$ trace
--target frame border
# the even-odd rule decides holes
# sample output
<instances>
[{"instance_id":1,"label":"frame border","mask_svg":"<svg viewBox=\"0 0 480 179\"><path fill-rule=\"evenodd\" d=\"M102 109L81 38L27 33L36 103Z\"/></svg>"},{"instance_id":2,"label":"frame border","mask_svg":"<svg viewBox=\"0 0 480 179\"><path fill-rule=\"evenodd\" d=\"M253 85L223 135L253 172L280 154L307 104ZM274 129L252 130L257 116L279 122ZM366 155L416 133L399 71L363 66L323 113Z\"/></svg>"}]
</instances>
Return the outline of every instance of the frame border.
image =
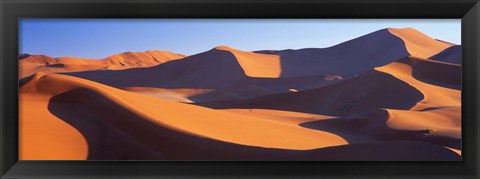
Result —
<instances>
[{"instance_id":1,"label":"frame border","mask_svg":"<svg viewBox=\"0 0 480 179\"><path fill-rule=\"evenodd\" d=\"M479 160L480 154L479 130L480 74L480 4L478 0L325 0L257 0L204 0L200 1L188 0L143 0L139 1L129 0L62 0L0 0L0 40L1 44L0 55L0 178L35 178L39 177L50 178L136 177L190 178L195 177L219 178L236 177L256 177L260 178L275 177L289 178L308 177L337 178L385 178L389 177L406 178L480 178ZM309 162L297 162L209 161L30 161L18 161L18 63L18 18L267 18L271 19L280 18L376 18L380 19L391 18L462 18L462 53L463 57L462 72L463 81L462 94L462 117L463 161L459 162Z\"/></svg>"}]
</instances>

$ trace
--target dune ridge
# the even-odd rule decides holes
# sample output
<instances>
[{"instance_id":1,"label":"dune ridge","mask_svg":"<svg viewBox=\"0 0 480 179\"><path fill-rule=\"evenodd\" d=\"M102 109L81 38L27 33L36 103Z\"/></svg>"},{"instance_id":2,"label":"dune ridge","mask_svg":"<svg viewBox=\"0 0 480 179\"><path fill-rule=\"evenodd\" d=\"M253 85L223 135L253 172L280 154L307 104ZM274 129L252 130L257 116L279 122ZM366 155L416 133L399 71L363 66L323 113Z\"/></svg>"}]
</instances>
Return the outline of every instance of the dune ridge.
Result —
<instances>
[{"instance_id":1,"label":"dune ridge","mask_svg":"<svg viewBox=\"0 0 480 179\"><path fill-rule=\"evenodd\" d=\"M156 65L167 62L167 61L179 59L185 57L185 55L177 54L167 51L152 50L144 52L128 52L117 54L101 59L93 59L70 57L61 57L55 58L45 55L41 55L19 54L19 68L20 70L19 79L29 76L38 72L53 73L100 70L105 69L115 70L139 67L147 67Z\"/></svg>"}]
</instances>

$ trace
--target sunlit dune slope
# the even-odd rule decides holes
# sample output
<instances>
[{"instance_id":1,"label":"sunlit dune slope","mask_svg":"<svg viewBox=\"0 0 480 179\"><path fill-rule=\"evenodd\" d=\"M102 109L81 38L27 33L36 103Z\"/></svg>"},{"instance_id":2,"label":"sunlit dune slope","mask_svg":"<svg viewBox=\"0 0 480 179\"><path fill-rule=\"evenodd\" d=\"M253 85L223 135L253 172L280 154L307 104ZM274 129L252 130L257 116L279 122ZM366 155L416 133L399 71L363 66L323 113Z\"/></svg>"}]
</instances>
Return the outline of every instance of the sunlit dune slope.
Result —
<instances>
[{"instance_id":1,"label":"sunlit dune slope","mask_svg":"<svg viewBox=\"0 0 480 179\"><path fill-rule=\"evenodd\" d=\"M253 52L247 52L238 50L225 46L219 46L214 49L227 51L233 54L247 76L252 77L275 78L280 77L282 70L281 71L280 57L277 55L262 54L258 54Z\"/></svg>"},{"instance_id":2,"label":"sunlit dune slope","mask_svg":"<svg viewBox=\"0 0 480 179\"><path fill-rule=\"evenodd\" d=\"M82 133L66 122L54 115L50 113L47 109L51 96L47 95L21 93L19 99L20 108L19 109L19 160L83 160L87 158L88 154L88 148L87 143Z\"/></svg>"},{"instance_id":3,"label":"sunlit dune slope","mask_svg":"<svg viewBox=\"0 0 480 179\"><path fill-rule=\"evenodd\" d=\"M427 58L432 56L444 50L449 47L453 46L453 44L448 44L434 39L420 32L413 28L407 28L399 29L389 28L388 31L403 40L405 44L407 50L410 55L415 56L422 58Z\"/></svg>"},{"instance_id":4,"label":"sunlit dune slope","mask_svg":"<svg viewBox=\"0 0 480 179\"><path fill-rule=\"evenodd\" d=\"M461 82L462 76L461 78L462 69L461 65L453 64L444 62L425 59L414 57L410 57L397 61L397 62L405 64L411 66L412 70L411 71L413 77L418 80L427 83L437 86L445 87L460 90L461 88ZM408 70L403 72L410 71Z\"/></svg>"},{"instance_id":5,"label":"sunlit dune slope","mask_svg":"<svg viewBox=\"0 0 480 179\"><path fill-rule=\"evenodd\" d=\"M175 54L171 52L167 51L151 50L152 51L140 52L127 52L110 56L101 60L107 64L107 69L122 69L134 67L145 67L152 66L160 64L167 62L171 60L180 59L186 56L179 54Z\"/></svg>"},{"instance_id":6,"label":"sunlit dune slope","mask_svg":"<svg viewBox=\"0 0 480 179\"><path fill-rule=\"evenodd\" d=\"M429 62L419 61L419 59L411 58L407 58L375 69L390 74L414 87L424 95L424 99L420 101L414 106L413 105L412 110L420 110L432 107L457 106L461 106L461 91L453 86L459 85L460 79L456 79L448 80L449 76L455 76L459 77L460 67L458 66L445 63L440 65L440 63L431 61ZM428 83L432 81L438 81L439 78L443 79L447 79L453 88L443 87ZM418 69L416 64L424 65L427 67L421 67L419 68L425 72L414 72ZM435 74L440 75L440 73L445 73L441 76L429 75L423 75L420 73ZM415 73L419 73L419 78L415 78ZM442 65L445 68L441 68ZM418 79L424 79L422 81ZM442 71L435 71L440 70Z\"/></svg>"}]
</instances>

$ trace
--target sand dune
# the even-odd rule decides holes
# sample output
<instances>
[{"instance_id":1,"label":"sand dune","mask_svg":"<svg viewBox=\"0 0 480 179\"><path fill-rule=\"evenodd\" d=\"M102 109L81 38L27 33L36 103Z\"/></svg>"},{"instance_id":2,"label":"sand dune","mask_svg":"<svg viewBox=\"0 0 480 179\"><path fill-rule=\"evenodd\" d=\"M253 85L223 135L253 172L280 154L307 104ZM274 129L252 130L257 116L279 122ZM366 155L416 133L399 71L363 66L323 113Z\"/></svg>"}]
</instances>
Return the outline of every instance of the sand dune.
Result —
<instances>
[{"instance_id":1,"label":"sand dune","mask_svg":"<svg viewBox=\"0 0 480 179\"><path fill-rule=\"evenodd\" d=\"M219 46L205 52L186 57L165 51L126 52L98 60L68 57L54 58L42 55L20 54L20 159L25 160L199 160L431 160L461 160L461 46L434 39L412 28L398 29L388 28L327 48L310 48L294 50L275 50L245 51L225 46Z\"/></svg>"},{"instance_id":2,"label":"sand dune","mask_svg":"<svg viewBox=\"0 0 480 179\"><path fill-rule=\"evenodd\" d=\"M281 71L280 56L276 55L262 54L251 52L246 52L234 49L230 47L224 46L219 46L214 49L227 51L233 54L247 76L251 77L272 78L276 78L280 77Z\"/></svg>"},{"instance_id":3,"label":"sand dune","mask_svg":"<svg viewBox=\"0 0 480 179\"><path fill-rule=\"evenodd\" d=\"M19 100L19 102L22 106L19 110L19 114L20 118L19 123L19 132L20 136L19 141L19 159L38 160L82 160L87 158L88 152L87 142L83 136L83 134L72 126L55 116L47 110L48 102L51 97L39 94L29 94L21 93Z\"/></svg>"},{"instance_id":4,"label":"sand dune","mask_svg":"<svg viewBox=\"0 0 480 179\"><path fill-rule=\"evenodd\" d=\"M19 79L24 78L38 72L51 73L75 72L80 71L88 71L106 69L118 70L119 69L125 69L139 67L145 67L157 65L172 60L179 59L185 57L184 55L174 53L167 51L162 51L154 50L156 51L136 52L129 52L118 54L99 60L82 58L68 57L53 58L45 55L38 55L20 54L19 57Z\"/></svg>"},{"instance_id":5,"label":"sand dune","mask_svg":"<svg viewBox=\"0 0 480 179\"><path fill-rule=\"evenodd\" d=\"M439 86L461 90L461 66L459 65L425 59L418 58L414 57L410 57L397 61L411 66L412 70L412 75L414 78L423 82Z\"/></svg>"}]
</instances>

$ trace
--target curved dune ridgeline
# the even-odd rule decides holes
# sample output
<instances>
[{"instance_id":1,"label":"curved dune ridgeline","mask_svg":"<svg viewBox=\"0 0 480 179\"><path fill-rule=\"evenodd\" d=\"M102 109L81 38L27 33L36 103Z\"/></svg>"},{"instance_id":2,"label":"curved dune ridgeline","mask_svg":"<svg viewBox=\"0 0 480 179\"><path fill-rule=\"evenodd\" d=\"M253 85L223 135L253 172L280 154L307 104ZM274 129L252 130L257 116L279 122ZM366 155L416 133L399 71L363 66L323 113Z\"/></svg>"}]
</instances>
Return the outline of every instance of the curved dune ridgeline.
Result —
<instances>
[{"instance_id":1,"label":"curved dune ridgeline","mask_svg":"<svg viewBox=\"0 0 480 179\"><path fill-rule=\"evenodd\" d=\"M118 54L99 60L68 57L52 58L48 56L21 54L19 62L20 68L20 132L19 159L24 160L367 160L387 161L392 160L461 160L461 46L434 39L412 28L400 29L383 29L328 48L310 48L294 50L274 50L244 51L225 46L219 46L202 53L186 56L164 51L129 52Z\"/></svg>"},{"instance_id":2,"label":"curved dune ridgeline","mask_svg":"<svg viewBox=\"0 0 480 179\"><path fill-rule=\"evenodd\" d=\"M389 28L388 31L399 38L403 41L407 50L410 55L415 56L422 58L427 58L432 56L454 45L452 44L445 43L434 39L412 28L397 29Z\"/></svg>"}]
</instances>

